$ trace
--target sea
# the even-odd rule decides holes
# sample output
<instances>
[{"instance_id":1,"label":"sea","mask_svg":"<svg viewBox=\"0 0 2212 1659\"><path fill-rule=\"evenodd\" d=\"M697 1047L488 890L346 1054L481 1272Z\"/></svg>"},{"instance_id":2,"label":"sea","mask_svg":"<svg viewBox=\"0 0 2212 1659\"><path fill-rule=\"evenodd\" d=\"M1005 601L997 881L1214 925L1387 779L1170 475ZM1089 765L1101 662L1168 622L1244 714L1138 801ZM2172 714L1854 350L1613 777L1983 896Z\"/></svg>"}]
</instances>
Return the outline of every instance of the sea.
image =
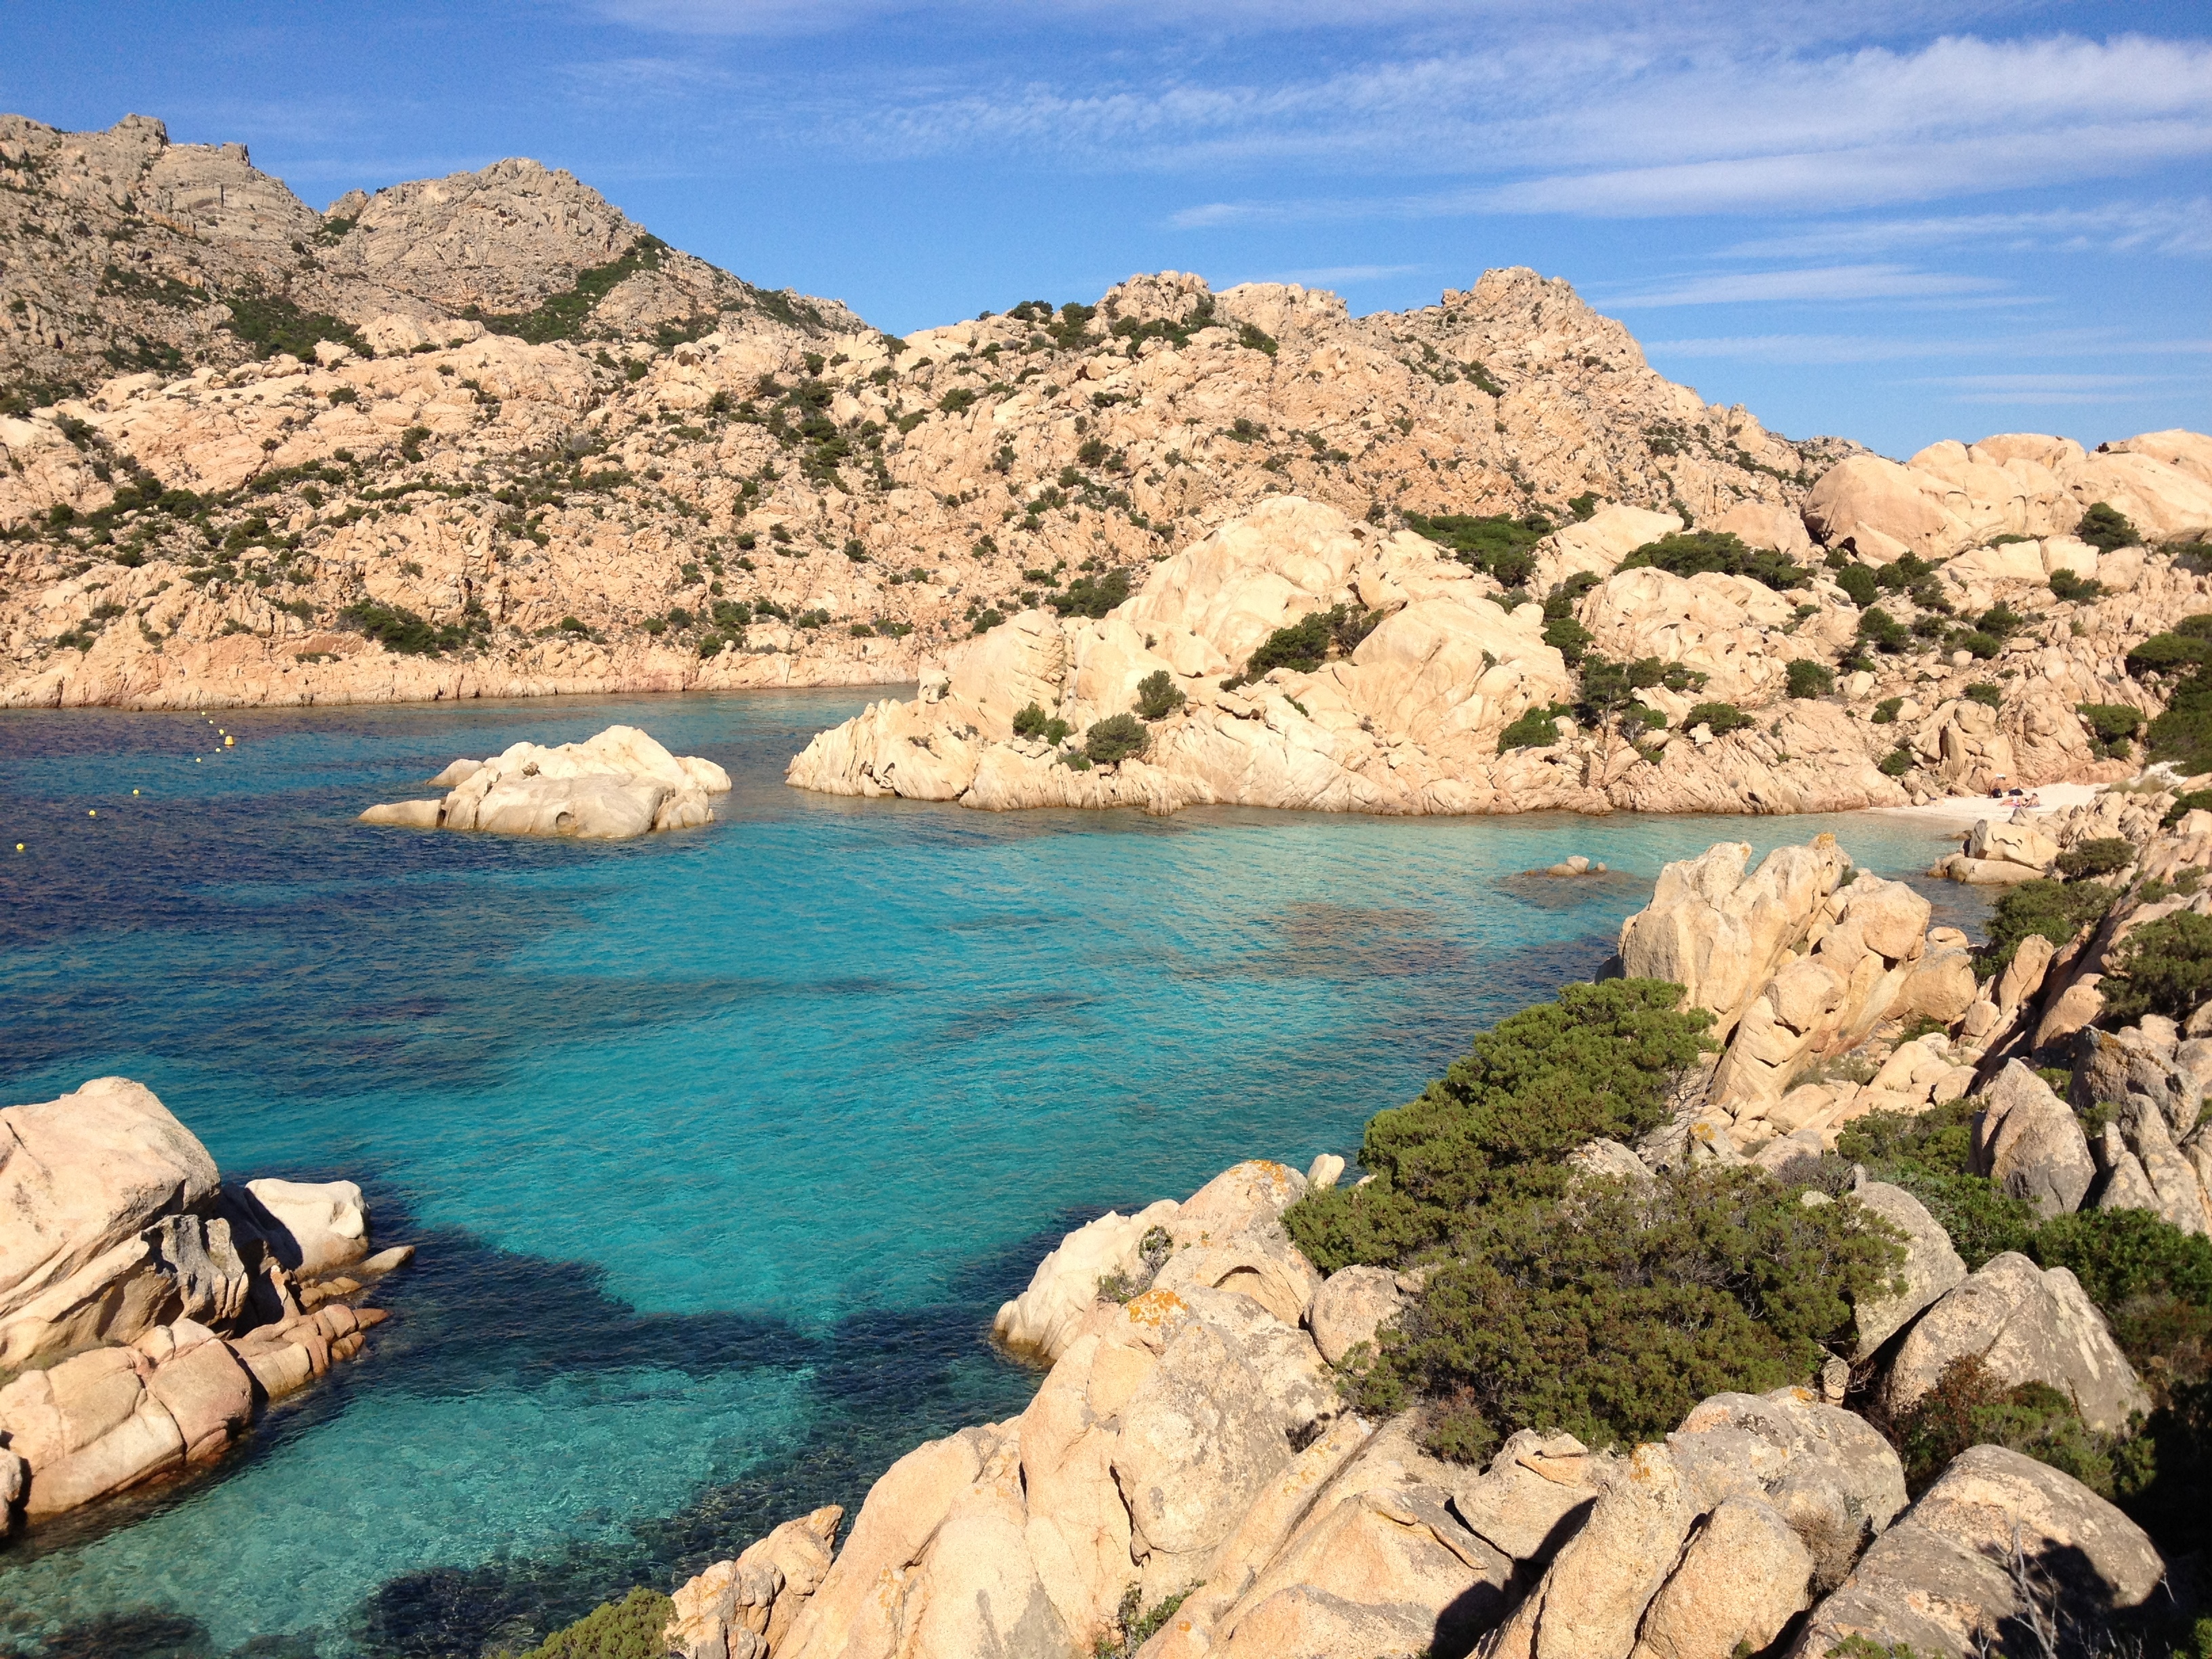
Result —
<instances>
[{"instance_id":1,"label":"sea","mask_svg":"<svg viewBox=\"0 0 2212 1659\"><path fill-rule=\"evenodd\" d=\"M1765 850L1828 830L1870 872L1912 880L1956 926L1980 925L1981 896L1917 874L1956 841L1911 816L1385 818L1247 810L982 814L949 805L824 798L783 784L788 757L882 691L842 690L259 711L0 714L0 1103L46 1100L103 1074L143 1081L205 1142L228 1179L356 1180L368 1194L376 1244L415 1243L364 1357L272 1411L214 1468L0 1545L0 1654L92 1659L386 1659L510 1654L640 1583L666 1589L796 1513L860 1500L883 1468L921 1440L1019 1413L1039 1378L990 1345L991 1317L1065 1231L1107 1211L1188 1194L1236 1160L1356 1154L1364 1119L1415 1094L1487 1025L1599 968L1664 864L1729 840ZM735 782L712 826L617 845L361 826L364 805L413 796L453 757L581 738L618 722L726 766ZM1571 881L1528 872L1579 852L1611 872Z\"/></svg>"}]
</instances>

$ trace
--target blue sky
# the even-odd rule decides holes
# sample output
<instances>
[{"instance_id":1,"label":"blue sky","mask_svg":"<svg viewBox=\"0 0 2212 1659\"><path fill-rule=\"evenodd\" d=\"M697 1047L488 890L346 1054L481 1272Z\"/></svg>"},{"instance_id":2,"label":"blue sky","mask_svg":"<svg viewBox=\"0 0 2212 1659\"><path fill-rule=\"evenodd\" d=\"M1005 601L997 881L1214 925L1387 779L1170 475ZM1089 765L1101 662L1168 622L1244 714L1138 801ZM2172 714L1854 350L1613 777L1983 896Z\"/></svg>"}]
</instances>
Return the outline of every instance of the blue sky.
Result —
<instances>
[{"instance_id":1,"label":"blue sky","mask_svg":"<svg viewBox=\"0 0 2212 1659\"><path fill-rule=\"evenodd\" d=\"M1217 285L1273 278L1336 288L1358 313L1420 304L1498 264L1533 264L1628 322L1659 368L1794 435L1838 432L1900 455L1936 438L2033 428L2097 441L2175 424L2212 430L2212 9L2201 5L1828 2L1634 7L1573 0L487 0L475 6L55 4L0 3L0 106L67 127L104 126L131 110L163 117L178 140L239 140L310 201L523 154L574 171L665 237L757 282L841 297L879 325L902 331L1031 299L1090 298L1137 270L1195 270Z\"/></svg>"}]
</instances>

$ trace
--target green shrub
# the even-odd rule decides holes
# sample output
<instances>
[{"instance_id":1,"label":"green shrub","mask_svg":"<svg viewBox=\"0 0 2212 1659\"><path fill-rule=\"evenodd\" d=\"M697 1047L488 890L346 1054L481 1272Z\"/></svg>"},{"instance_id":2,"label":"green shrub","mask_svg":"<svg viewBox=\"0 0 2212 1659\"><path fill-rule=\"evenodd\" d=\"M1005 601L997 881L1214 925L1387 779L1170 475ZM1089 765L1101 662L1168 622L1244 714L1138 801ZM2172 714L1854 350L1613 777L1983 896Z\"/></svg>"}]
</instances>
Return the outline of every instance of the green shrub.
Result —
<instances>
[{"instance_id":1,"label":"green shrub","mask_svg":"<svg viewBox=\"0 0 2212 1659\"><path fill-rule=\"evenodd\" d=\"M364 599L339 611L340 621L398 654L438 655L468 642L467 631L454 624L433 624L412 611Z\"/></svg>"},{"instance_id":2,"label":"green shrub","mask_svg":"<svg viewBox=\"0 0 2212 1659\"><path fill-rule=\"evenodd\" d=\"M1732 532L1686 532L1672 533L1636 549L1622 561L1620 569L1654 567L1685 577L1706 573L1747 576L1778 592L1804 586L1810 574L1782 552L1774 550L1750 548Z\"/></svg>"},{"instance_id":3,"label":"green shrub","mask_svg":"<svg viewBox=\"0 0 2212 1659\"><path fill-rule=\"evenodd\" d=\"M2061 875L2068 879L2096 878L2118 873L2134 862L2136 850L2131 842L2118 837L2100 837L2079 844L2059 854L2055 865Z\"/></svg>"},{"instance_id":4,"label":"green shrub","mask_svg":"<svg viewBox=\"0 0 2212 1659\"><path fill-rule=\"evenodd\" d=\"M1978 1106L1965 1098L1917 1114L1874 1113L1845 1125L1838 1133L1838 1149L1840 1158L1865 1166L1872 1177L1902 1187L1918 1199L1948 1234L1971 1272L2000 1253L2027 1250L2039 1214L2030 1203L2006 1195L1990 1180L1972 1170L1972 1122Z\"/></svg>"},{"instance_id":5,"label":"green shrub","mask_svg":"<svg viewBox=\"0 0 2212 1659\"><path fill-rule=\"evenodd\" d=\"M1761 1392L1813 1376L1827 1355L1824 1345L1849 1336L1856 1301L1888 1290L1905 1254L1888 1228L1846 1196L1824 1206L1804 1206L1800 1191L1755 1170L1706 1168L1638 1185L1623 1181L1589 1181L1566 1203L1491 1196L1464 1212L1451 1231L1450 1250L1352 1389L1356 1404L1383 1413L1415 1391L1438 1401L1431 1449L1469 1461L1485 1456L1504 1435L1529 1425L1562 1428L1599 1447L1662 1438L1701 1400L1722 1391Z\"/></svg>"},{"instance_id":6,"label":"green shrub","mask_svg":"<svg viewBox=\"0 0 2212 1659\"><path fill-rule=\"evenodd\" d=\"M1565 1178L1558 1158L1595 1136L1630 1140L1662 1122L1670 1085L1708 1047L1709 1013L1677 1009L1681 988L1656 981L1621 979L1563 987L1556 1000L1523 1010L1476 1038L1471 1050L1408 1105L1380 1112L1368 1121L1359 1162L1375 1178L1363 1185L1314 1194L1285 1213L1293 1237L1324 1273L1356 1261L1394 1262L1444 1240L1475 1206L1529 1193L1558 1194Z\"/></svg>"},{"instance_id":7,"label":"green shrub","mask_svg":"<svg viewBox=\"0 0 2212 1659\"><path fill-rule=\"evenodd\" d=\"M604 1604L579 1621L553 1634L542 1644L522 1656L522 1659L661 1659L665 1647L661 1634L674 1613L674 1603L670 1596L641 1587L632 1590L620 1601Z\"/></svg>"},{"instance_id":8,"label":"green shrub","mask_svg":"<svg viewBox=\"0 0 2212 1659\"><path fill-rule=\"evenodd\" d=\"M1142 1609L1142 1588L1133 1584L1125 1591L1115 1618L1118 1638L1101 1636L1094 1644L1093 1659L1132 1659L1152 1636L1165 1626L1197 1586L1190 1587L1164 1598L1148 1611Z\"/></svg>"},{"instance_id":9,"label":"green shrub","mask_svg":"<svg viewBox=\"0 0 2212 1659\"><path fill-rule=\"evenodd\" d=\"M1886 775L1894 778L1902 777L1917 765L1917 757L1909 747L1900 744L1884 756L1877 763L1879 770Z\"/></svg>"},{"instance_id":10,"label":"green shrub","mask_svg":"<svg viewBox=\"0 0 2212 1659\"><path fill-rule=\"evenodd\" d=\"M2114 1468L2106 1443L2086 1426L2069 1397L2047 1384L2033 1382L2007 1387L1975 1353L1952 1360L1933 1387L1895 1425L1909 1492L1923 1492L1960 1453L1976 1444L1997 1444L2058 1468L2108 1499L2114 1495Z\"/></svg>"},{"instance_id":11,"label":"green shrub","mask_svg":"<svg viewBox=\"0 0 2212 1659\"><path fill-rule=\"evenodd\" d=\"M1531 707L1501 731L1498 751L1502 755L1513 749L1552 747L1561 741L1556 724L1560 718L1571 718L1575 710L1567 704L1554 704L1541 708Z\"/></svg>"},{"instance_id":12,"label":"green shrub","mask_svg":"<svg viewBox=\"0 0 2212 1659\"><path fill-rule=\"evenodd\" d=\"M2107 966L2107 976L2100 985L2106 1019L2116 1024L2129 1024L2152 1012L2184 1020L2212 994L2212 919L2184 910L2139 927L2122 941Z\"/></svg>"},{"instance_id":13,"label":"green shrub","mask_svg":"<svg viewBox=\"0 0 2212 1659\"><path fill-rule=\"evenodd\" d=\"M2009 638L2027 626L2030 619L2014 611L2007 603L2002 601L1988 609L1977 621L1976 626L1982 632L2002 640Z\"/></svg>"},{"instance_id":14,"label":"green shrub","mask_svg":"<svg viewBox=\"0 0 2212 1659\"><path fill-rule=\"evenodd\" d=\"M1659 686L1679 694L1701 690L1707 681L1707 675L1677 663L1668 663L1656 657L1638 659L1627 665L1628 683L1632 688L1640 690Z\"/></svg>"},{"instance_id":15,"label":"green shrub","mask_svg":"<svg viewBox=\"0 0 2212 1659\"><path fill-rule=\"evenodd\" d=\"M1683 726L1686 730L1702 725L1708 726L1717 737L1756 726L1756 719L1729 702L1710 702L1694 705L1683 718Z\"/></svg>"},{"instance_id":16,"label":"green shrub","mask_svg":"<svg viewBox=\"0 0 2212 1659\"><path fill-rule=\"evenodd\" d=\"M2125 516L2107 503L2100 501L2089 505L2074 532L2076 538L2104 553L2127 546L2139 544L2142 539L2140 532Z\"/></svg>"},{"instance_id":17,"label":"green shrub","mask_svg":"<svg viewBox=\"0 0 2212 1659\"><path fill-rule=\"evenodd\" d=\"M1571 615L1547 616L1543 626L1541 636L1544 642L1559 651L1565 662L1571 667L1579 665L1594 635Z\"/></svg>"},{"instance_id":18,"label":"green shrub","mask_svg":"<svg viewBox=\"0 0 2212 1659\"><path fill-rule=\"evenodd\" d=\"M1119 714L1093 724L1085 734L1085 753L1094 764L1107 765L1143 756L1150 746L1150 733L1133 714Z\"/></svg>"},{"instance_id":19,"label":"green shrub","mask_svg":"<svg viewBox=\"0 0 2212 1659\"><path fill-rule=\"evenodd\" d=\"M1255 680L1278 666L1301 672L1312 672L1322 666L1332 642L1331 617L1327 611L1315 611L1291 625L1275 629L1249 657L1243 678Z\"/></svg>"},{"instance_id":20,"label":"green shrub","mask_svg":"<svg viewBox=\"0 0 2212 1659\"><path fill-rule=\"evenodd\" d=\"M1536 514L1517 518L1507 515L1474 516L1455 514L1429 516L1410 512L1404 514L1406 525L1417 533L1450 550L1460 562L1490 574L1508 590L1525 586L1534 572L1534 546L1554 529L1551 520Z\"/></svg>"},{"instance_id":21,"label":"green shrub","mask_svg":"<svg viewBox=\"0 0 2212 1659\"><path fill-rule=\"evenodd\" d=\"M2128 704L2078 703L2076 711L2088 727L2095 750L2107 757L2125 757L2132 740L2143 726L2144 717L2141 711Z\"/></svg>"},{"instance_id":22,"label":"green shrub","mask_svg":"<svg viewBox=\"0 0 2212 1659\"><path fill-rule=\"evenodd\" d=\"M1886 653L1899 653L1910 648L1912 637L1909 630L1880 605L1866 607L1862 612L1857 627L1858 636L1862 641Z\"/></svg>"},{"instance_id":23,"label":"green shrub","mask_svg":"<svg viewBox=\"0 0 2212 1659\"><path fill-rule=\"evenodd\" d=\"M306 361L312 360L315 345L325 339L342 343L366 355L369 348L351 325L330 314L306 311L283 296L255 293L228 295L223 302L232 315L226 326L229 331L254 348L258 356L265 358L283 351Z\"/></svg>"},{"instance_id":24,"label":"green shrub","mask_svg":"<svg viewBox=\"0 0 2212 1659\"><path fill-rule=\"evenodd\" d=\"M2081 602L2100 597L2104 591L2100 584L2093 579L2085 578L2062 566L2050 574L2049 585L2054 597L2063 602Z\"/></svg>"},{"instance_id":25,"label":"green shrub","mask_svg":"<svg viewBox=\"0 0 2212 1659\"><path fill-rule=\"evenodd\" d=\"M2212 790L2184 792L2177 797L2162 820L2162 827L2173 828L2189 811L2199 810L2212 810Z\"/></svg>"},{"instance_id":26,"label":"green shrub","mask_svg":"<svg viewBox=\"0 0 2212 1659\"><path fill-rule=\"evenodd\" d=\"M2171 673L2198 665L2212 653L2212 641L2203 637L2175 631L2150 635L2130 649L2124 659L2128 672L2137 678L2154 673Z\"/></svg>"},{"instance_id":27,"label":"green shrub","mask_svg":"<svg viewBox=\"0 0 2212 1659\"><path fill-rule=\"evenodd\" d=\"M1966 699L1994 709L2000 708L2002 702L2002 691L1996 684L1987 683L1974 683L1966 686L1964 693Z\"/></svg>"},{"instance_id":28,"label":"green shrub","mask_svg":"<svg viewBox=\"0 0 2212 1659\"><path fill-rule=\"evenodd\" d=\"M1185 707L1187 701L1185 694L1175 685L1167 670L1158 670L1141 679L1137 688L1137 712L1146 721L1158 721Z\"/></svg>"},{"instance_id":29,"label":"green shrub","mask_svg":"<svg viewBox=\"0 0 2212 1659\"><path fill-rule=\"evenodd\" d=\"M1892 696L1877 702L1871 716L1871 723L1880 725L1895 723L1905 699L1901 696Z\"/></svg>"},{"instance_id":30,"label":"green shrub","mask_svg":"<svg viewBox=\"0 0 2212 1659\"><path fill-rule=\"evenodd\" d=\"M1993 971L2009 964L2021 940L2031 934L2039 934L2063 947L2082 928L2100 921L2117 897L2117 889L2095 882L2072 883L2038 878L2010 887L1996 900L1986 925L1985 969Z\"/></svg>"},{"instance_id":31,"label":"green shrub","mask_svg":"<svg viewBox=\"0 0 2212 1659\"><path fill-rule=\"evenodd\" d=\"M1846 565L1837 572L1834 579L1837 584L1855 604L1863 609L1874 604L1880 592L1874 569L1863 564L1853 563Z\"/></svg>"},{"instance_id":32,"label":"green shrub","mask_svg":"<svg viewBox=\"0 0 2212 1659\"><path fill-rule=\"evenodd\" d=\"M1802 699L1826 696L1833 690L1834 672L1823 664L1810 659L1796 659L1787 665L1787 695L1792 698Z\"/></svg>"},{"instance_id":33,"label":"green shrub","mask_svg":"<svg viewBox=\"0 0 2212 1659\"><path fill-rule=\"evenodd\" d=\"M1272 358L1278 354L1278 343L1276 340L1248 321L1239 325L1238 337L1239 344L1246 348L1260 351Z\"/></svg>"},{"instance_id":34,"label":"green shrub","mask_svg":"<svg viewBox=\"0 0 2212 1659\"><path fill-rule=\"evenodd\" d=\"M1957 648L1965 650L1978 660L1991 660L2001 653L2002 641L1998 638L1986 632L1977 629L1965 631L1954 635L1951 642Z\"/></svg>"},{"instance_id":35,"label":"green shrub","mask_svg":"<svg viewBox=\"0 0 2212 1659\"><path fill-rule=\"evenodd\" d=\"M980 635L1003 623L1005 620L1004 614L994 606L981 611L973 620L971 633L975 635Z\"/></svg>"},{"instance_id":36,"label":"green shrub","mask_svg":"<svg viewBox=\"0 0 2212 1659\"><path fill-rule=\"evenodd\" d=\"M1119 568L1079 575L1061 592L1046 595L1045 602L1063 617L1073 616L1100 619L1130 597L1131 585L1128 571Z\"/></svg>"}]
</instances>

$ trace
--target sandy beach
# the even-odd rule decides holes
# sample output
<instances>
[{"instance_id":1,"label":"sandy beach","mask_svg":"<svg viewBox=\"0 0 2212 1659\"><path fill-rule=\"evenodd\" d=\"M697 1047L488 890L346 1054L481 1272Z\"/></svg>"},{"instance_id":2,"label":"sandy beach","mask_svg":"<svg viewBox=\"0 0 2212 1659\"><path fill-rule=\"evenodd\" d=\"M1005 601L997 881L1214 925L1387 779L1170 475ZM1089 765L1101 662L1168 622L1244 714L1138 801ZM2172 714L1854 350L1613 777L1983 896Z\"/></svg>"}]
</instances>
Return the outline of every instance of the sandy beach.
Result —
<instances>
[{"instance_id":1,"label":"sandy beach","mask_svg":"<svg viewBox=\"0 0 2212 1659\"><path fill-rule=\"evenodd\" d=\"M2009 816L2015 803L1981 795L1952 795L1914 805L1871 809L1884 814L1938 820L1959 824L1963 830L1984 817ZM2110 785L2059 783L2043 786L2032 792L2039 804L2033 811L2037 817L2089 802Z\"/></svg>"}]
</instances>

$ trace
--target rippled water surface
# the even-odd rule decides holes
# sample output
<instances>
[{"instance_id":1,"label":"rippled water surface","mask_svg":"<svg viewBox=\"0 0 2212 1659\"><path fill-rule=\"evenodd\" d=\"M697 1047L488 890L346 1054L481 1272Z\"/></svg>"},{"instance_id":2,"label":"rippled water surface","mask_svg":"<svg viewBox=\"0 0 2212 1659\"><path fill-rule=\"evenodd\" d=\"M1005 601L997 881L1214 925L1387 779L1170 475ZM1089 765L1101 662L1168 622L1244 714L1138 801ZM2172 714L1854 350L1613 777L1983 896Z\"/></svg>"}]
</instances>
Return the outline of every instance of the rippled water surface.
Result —
<instances>
[{"instance_id":1,"label":"rippled water surface","mask_svg":"<svg viewBox=\"0 0 2212 1659\"><path fill-rule=\"evenodd\" d=\"M378 1239L422 1244L366 1358L270 1418L210 1477L116 1507L0 1553L0 1651L93 1656L474 1655L515 1647L638 1581L668 1581L802 1508L856 1498L915 1439L1018 1410L1035 1381L987 1346L988 1317L1062 1231L1102 1209L1186 1192L1238 1157L1353 1151L1365 1116L1413 1093L1483 1025L1595 968L1663 862L1729 838L1766 848L1828 828L1877 872L1913 872L1945 849L1929 826L1887 817L1381 820L1243 811L995 816L919 803L838 801L786 790L783 762L865 692L218 714L235 748L196 714L0 714L0 1098L32 1101L109 1073L144 1080L204 1139L229 1177L358 1178L370 1192ZM583 737L619 720L726 765L738 784L715 826L623 846L537 843L360 827L351 818L461 755ZM1620 873L1571 884L1516 873L1579 850ZM1929 885L1955 921L1972 896Z\"/></svg>"}]
</instances>

